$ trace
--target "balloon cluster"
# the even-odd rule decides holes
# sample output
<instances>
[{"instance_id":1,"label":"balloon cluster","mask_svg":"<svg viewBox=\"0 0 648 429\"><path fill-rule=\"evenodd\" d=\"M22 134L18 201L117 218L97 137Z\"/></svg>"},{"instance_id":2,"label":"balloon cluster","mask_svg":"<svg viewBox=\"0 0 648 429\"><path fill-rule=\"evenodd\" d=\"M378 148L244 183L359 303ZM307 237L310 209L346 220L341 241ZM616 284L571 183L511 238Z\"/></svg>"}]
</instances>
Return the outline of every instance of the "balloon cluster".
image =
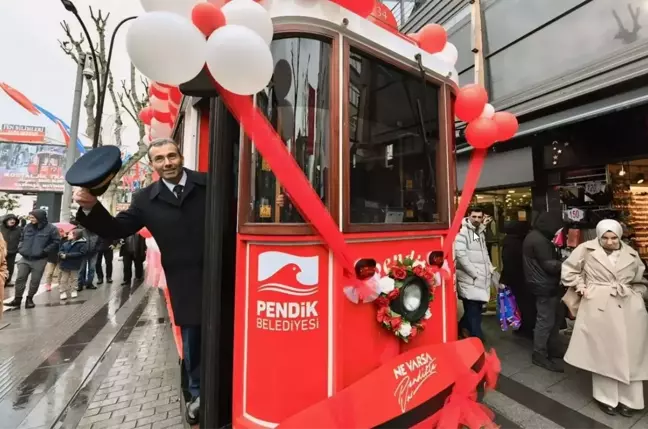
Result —
<instances>
[{"instance_id":1,"label":"balloon cluster","mask_svg":"<svg viewBox=\"0 0 648 429\"><path fill-rule=\"evenodd\" d=\"M433 54L443 61L453 66L455 65L458 59L458 51L456 47L448 41L446 30L440 24L427 24L416 33L411 33L406 36L415 41L421 49L431 54Z\"/></svg>"},{"instance_id":2,"label":"balloon cluster","mask_svg":"<svg viewBox=\"0 0 648 429\"><path fill-rule=\"evenodd\" d=\"M157 138L166 138L171 137L172 128L179 112L180 105L182 98L182 94L177 86L172 86L156 82L152 82L149 87L149 105L143 108L138 114L141 121L145 124L146 132L146 138L150 141Z\"/></svg>"},{"instance_id":3,"label":"balloon cluster","mask_svg":"<svg viewBox=\"0 0 648 429\"><path fill-rule=\"evenodd\" d=\"M493 106L488 103L488 95L485 89L480 85L473 84L462 87L458 92L455 104L455 114L459 119L468 123L465 132L466 139L475 149L486 149L498 142L502 142L510 139L515 136L519 126L517 119L514 115L508 112L496 112Z\"/></svg>"},{"instance_id":4,"label":"balloon cluster","mask_svg":"<svg viewBox=\"0 0 648 429\"><path fill-rule=\"evenodd\" d=\"M273 24L267 8L271 0L211 0L205 3L194 0L140 0L147 13L137 18L130 27L126 40L127 50L134 65L146 76L161 85L177 86L195 78L206 65L214 79L223 87L231 92L241 95L255 94L266 87L272 76L274 64L269 46L273 36Z\"/></svg>"}]
</instances>

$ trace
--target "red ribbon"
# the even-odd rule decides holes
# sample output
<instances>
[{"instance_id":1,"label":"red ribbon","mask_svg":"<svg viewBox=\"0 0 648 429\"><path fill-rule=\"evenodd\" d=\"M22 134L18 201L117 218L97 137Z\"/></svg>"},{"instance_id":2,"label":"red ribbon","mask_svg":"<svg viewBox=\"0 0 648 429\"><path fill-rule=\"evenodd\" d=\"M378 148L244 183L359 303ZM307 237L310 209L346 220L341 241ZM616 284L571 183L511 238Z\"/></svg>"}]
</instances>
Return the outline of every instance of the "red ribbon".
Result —
<instances>
[{"instance_id":1,"label":"red ribbon","mask_svg":"<svg viewBox=\"0 0 648 429\"><path fill-rule=\"evenodd\" d=\"M289 194L292 202L303 216L312 226L332 252L343 269L349 285L353 285L356 289L361 300L373 293L365 283L356 280L354 263L356 259L347 245L341 232L325 206L309 182L293 156L289 152L280 137L264 115L254 105L251 97L237 95L229 92L212 79L212 81L228 108L241 124L244 131L253 142L256 148L270 166L277 179Z\"/></svg>"},{"instance_id":2,"label":"red ribbon","mask_svg":"<svg viewBox=\"0 0 648 429\"><path fill-rule=\"evenodd\" d=\"M487 149L475 149L471 157L459 204L447 236L444 243L443 253L447 256L452 254L453 246L456 237L460 229L466 212L470 204L478 182L480 177L481 173L487 153Z\"/></svg>"},{"instance_id":3,"label":"red ribbon","mask_svg":"<svg viewBox=\"0 0 648 429\"><path fill-rule=\"evenodd\" d=\"M501 369L501 364L493 349L490 353L485 353L485 362L478 374L469 369L465 375L458 377L452 392L445 402L444 406L437 414L432 422L432 429L451 429L465 427L472 429L493 429L499 427L493 423L494 413L486 406L477 402L477 388L480 382L485 379L487 389L494 389Z\"/></svg>"}]
</instances>

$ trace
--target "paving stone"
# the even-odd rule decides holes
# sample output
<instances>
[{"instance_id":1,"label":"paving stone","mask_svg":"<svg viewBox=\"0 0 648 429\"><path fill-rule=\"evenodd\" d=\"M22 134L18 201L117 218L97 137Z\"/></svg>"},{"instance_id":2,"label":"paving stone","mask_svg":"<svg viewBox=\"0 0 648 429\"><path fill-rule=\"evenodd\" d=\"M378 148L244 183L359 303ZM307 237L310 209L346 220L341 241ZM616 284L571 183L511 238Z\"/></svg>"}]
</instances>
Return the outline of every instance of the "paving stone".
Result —
<instances>
[{"instance_id":1,"label":"paving stone","mask_svg":"<svg viewBox=\"0 0 648 429\"><path fill-rule=\"evenodd\" d=\"M109 412L107 413L97 414L93 416L83 417L79 423L80 426L86 425L90 425L100 421L107 420L111 417L111 413Z\"/></svg>"},{"instance_id":2,"label":"paving stone","mask_svg":"<svg viewBox=\"0 0 648 429\"><path fill-rule=\"evenodd\" d=\"M154 408L152 408L148 409L142 410L136 413L130 414L125 416L125 421L129 421L142 419L153 415L155 412Z\"/></svg>"},{"instance_id":3,"label":"paving stone","mask_svg":"<svg viewBox=\"0 0 648 429\"><path fill-rule=\"evenodd\" d=\"M170 401L168 397L160 399L159 399L155 401L149 402L142 405L142 409L155 408L159 406L161 406L168 405Z\"/></svg>"},{"instance_id":4,"label":"paving stone","mask_svg":"<svg viewBox=\"0 0 648 429\"><path fill-rule=\"evenodd\" d=\"M112 405L117 403L117 398L108 398L110 399L106 399L99 401L93 402L89 404L88 409L92 409L98 407L104 407L102 406Z\"/></svg>"},{"instance_id":5,"label":"paving stone","mask_svg":"<svg viewBox=\"0 0 648 429\"><path fill-rule=\"evenodd\" d=\"M182 424L182 417L178 416L171 418L166 417L168 418L167 419L163 421L157 422L152 424L152 429L164 429L169 428L176 425Z\"/></svg>"},{"instance_id":6,"label":"paving stone","mask_svg":"<svg viewBox=\"0 0 648 429\"><path fill-rule=\"evenodd\" d=\"M128 422L123 422L117 425L107 427L104 429L134 429L136 426L136 421L132 421Z\"/></svg>"},{"instance_id":7,"label":"paving stone","mask_svg":"<svg viewBox=\"0 0 648 429\"><path fill-rule=\"evenodd\" d=\"M104 429L109 427L113 427L121 424L124 420L124 416L120 416L116 417L111 417L110 419L95 423L92 425L92 429Z\"/></svg>"},{"instance_id":8,"label":"paving stone","mask_svg":"<svg viewBox=\"0 0 648 429\"><path fill-rule=\"evenodd\" d=\"M141 398L135 399L131 402L131 405L144 404L148 402L154 401L158 399L158 395L157 394L149 395L147 392L147 395Z\"/></svg>"},{"instance_id":9,"label":"paving stone","mask_svg":"<svg viewBox=\"0 0 648 429\"><path fill-rule=\"evenodd\" d=\"M119 410L125 408L127 408L129 404L128 402L123 402L119 403L118 401L118 403L111 405L103 407L101 409L100 413L107 412L111 412Z\"/></svg>"},{"instance_id":10,"label":"paving stone","mask_svg":"<svg viewBox=\"0 0 648 429\"><path fill-rule=\"evenodd\" d=\"M143 418L138 420L138 425L146 424L149 423L153 423L161 421L166 420L167 416L167 412L163 412L165 413L154 414L148 417Z\"/></svg>"},{"instance_id":11,"label":"paving stone","mask_svg":"<svg viewBox=\"0 0 648 429\"><path fill-rule=\"evenodd\" d=\"M124 416L136 413L142 410L142 405L134 405L136 406L132 406L120 409L113 412L112 416L119 416L124 415Z\"/></svg>"},{"instance_id":12,"label":"paving stone","mask_svg":"<svg viewBox=\"0 0 648 429\"><path fill-rule=\"evenodd\" d=\"M118 402L129 401L142 398L146 396L146 392L133 392L135 393L130 393L122 396L118 396ZM136 404L132 404L130 405L134 405Z\"/></svg>"}]
</instances>

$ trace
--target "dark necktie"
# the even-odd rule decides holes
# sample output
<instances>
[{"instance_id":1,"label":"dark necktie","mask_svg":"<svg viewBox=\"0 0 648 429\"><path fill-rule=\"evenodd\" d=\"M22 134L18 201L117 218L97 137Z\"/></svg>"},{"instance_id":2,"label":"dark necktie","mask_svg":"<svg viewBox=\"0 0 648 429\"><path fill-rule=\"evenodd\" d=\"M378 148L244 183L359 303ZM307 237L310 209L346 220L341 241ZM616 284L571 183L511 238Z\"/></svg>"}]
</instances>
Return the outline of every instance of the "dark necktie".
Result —
<instances>
[{"instance_id":1,"label":"dark necktie","mask_svg":"<svg viewBox=\"0 0 648 429\"><path fill-rule=\"evenodd\" d=\"M178 199L181 199L184 187L183 185L177 185L173 187L173 192Z\"/></svg>"}]
</instances>

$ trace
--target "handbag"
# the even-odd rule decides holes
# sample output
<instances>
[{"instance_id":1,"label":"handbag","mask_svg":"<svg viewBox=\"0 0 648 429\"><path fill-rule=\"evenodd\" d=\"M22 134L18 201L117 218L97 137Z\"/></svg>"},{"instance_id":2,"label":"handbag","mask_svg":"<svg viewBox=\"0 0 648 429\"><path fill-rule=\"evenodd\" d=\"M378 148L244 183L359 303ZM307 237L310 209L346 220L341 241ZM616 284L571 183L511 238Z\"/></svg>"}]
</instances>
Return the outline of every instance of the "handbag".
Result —
<instances>
[{"instance_id":1,"label":"handbag","mask_svg":"<svg viewBox=\"0 0 648 429\"><path fill-rule=\"evenodd\" d=\"M568 310L571 316L572 320L575 320L579 307L582 297L576 292L575 288L569 287L565 293L562 298L562 302L564 303Z\"/></svg>"}]
</instances>

